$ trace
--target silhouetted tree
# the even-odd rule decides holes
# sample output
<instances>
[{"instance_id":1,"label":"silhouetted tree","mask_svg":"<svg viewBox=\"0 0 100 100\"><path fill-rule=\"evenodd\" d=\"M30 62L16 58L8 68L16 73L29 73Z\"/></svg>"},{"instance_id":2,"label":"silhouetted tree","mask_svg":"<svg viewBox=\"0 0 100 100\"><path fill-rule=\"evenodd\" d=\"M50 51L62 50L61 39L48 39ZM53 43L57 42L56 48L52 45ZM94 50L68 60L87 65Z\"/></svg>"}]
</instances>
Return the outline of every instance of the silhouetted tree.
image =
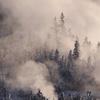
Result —
<instances>
[{"instance_id":1,"label":"silhouetted tree","mask_svg":"<svg viewBox=\"0 0 100 100\"><path fill-rule=\"evenodd\" d=\"M44 51L44 59L47 60L48 58L48 53L45 49Z\"/></svg>"},{"instance_id":2,"label":"silhouetted tree","mask_svg":"<svg viewBox=\"0 0 100 100\"><path fill-rule=\"evenodd\" d=\"M72 78L71 71L75 69L72 68L74 67L73 64L73 58L72 51L71 49L68 56L68 60L66 72L67 74L66 75L68 80L72 80Z\"/></svg>"},{"instance_id":3,"label":"silhouetted tree","mask_svg":"<svg viewBox=\"0 0 100 100\"><path fill-rule=\"evenodd\" d=\"M58 49L56 49L55 54L55 61L58 61L59 59L59 53Z\"/></svg>"},{"instance_id":4,"label":"silhouetted tree","mask_svg":"<svg viewBox=\"0 0 100 100\"><path fill-rule=\"evenodd\" d=\"M49 58L50 60L54 60L54 51L52 50L49 54Z\"/></svg>"},{"instance_id":5,"label":"silhouetted tree","mask_svg":"<svg viewBox=\"0 0 100 100\"><path fill-rule=\"evenodd\" d=\"M88 39L88 37L85 37L83 44L85 46L90 48L91 44L91 43Z\"/></svg>"},{"instance_id":6,"label":"silhouetted tree","mask_svg":"<svg viewBox=\"0 0 100 100\"><path fill-rule=\"evenodd\" d=\"M70 69L73 65L73 59L72 50L70 50L68 57L67 70L71 70Z\"/></svg>"},{"instance_id":7,"label":"silhouetted tree","mask_svg":"<svg viewBox=\"0 0 100 100\"><path fill-rule=\"evenodd\" d=\"M61 58L60 63L61 67L65 67L64 66L66 62L65 63L65 59L64 54Z\"/></svg>"},{"instance_id":8,"label":"silhouetted tree","mask_svg":"<svg viewBox=\"0 0 100 100\"><path fill-rule=\"evenodd\" d=\"M79 49L79 43L76 39L74 46L73 55L73 57L75 60L78 59L80 54Z\"/></svg>"},{"instance_id":9,"label":"silhouetted tree","mask_svg":"<svg viewBox=\"0 0 100 100\"><path fill-rule=\"evenodd\" d=\"M39 90L37 94L35 95L33 100L48 100L48 99L44 97L41 91Z\"/></svg>"},{"instance_id":10,"label":"silhouetted tree","mask_svg":"<svg viewBox=\"0 0 100 100\"><path fill-rule=\"evenodd\" d=\"M98 48L100 51L100 42L98 42L97 46L97 50Z\"/></svg>"},{"instance_id":11,"label":"silhouetted tree","mask_svg":"<svg viewBox=\"0 0 100 100\"><path fill-rule=\"evenodd\" d=\"M65 21L64 20L65 17L63 12L62 11L60 18L62 24L64 24Z\"/></svg>"}]
</instances>

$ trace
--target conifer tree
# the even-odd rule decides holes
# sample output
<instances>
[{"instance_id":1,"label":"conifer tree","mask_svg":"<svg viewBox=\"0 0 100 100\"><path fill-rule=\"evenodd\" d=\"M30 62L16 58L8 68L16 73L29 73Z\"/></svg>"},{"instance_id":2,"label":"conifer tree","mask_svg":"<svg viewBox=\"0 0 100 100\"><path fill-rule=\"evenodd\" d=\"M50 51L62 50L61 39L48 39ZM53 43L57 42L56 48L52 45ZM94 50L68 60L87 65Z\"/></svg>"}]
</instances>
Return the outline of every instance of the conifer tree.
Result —
<instances>
[{"instance_id":1,"label":"conifer tree","mask_svg":"<svg viewBox=\"0 0 100 100\"><path fill-rule=\"evenodd\" d=\"M64 20L65 17L63 12L62 11L60 18L62 24L64 24L65 21Z\"/></svg>"},{"instance_id":2,"label":"conifer tree","mask_svg":"<svg viewBox=\"0 0 100 100\"><path fill-rule=\"evenodd\" d=\"M73 75L72 77L73 67L73 58L72 51L71 49L68 55L68 61L66 65L64 67L63 65L62 73L61 73L63 78L64 78L65 81L69 81L70 82L73 78L72 79Z\"/></svg>"},{"instance_id":3,"label":"conifer tree","mask_svg":"<svg viewBox=\"0 0 100 100\"><path fill-rule=\"evenodd\" d=\"M49 54L49 58L50 60L54 60L54 51L52 49L51 52Z\"/></svg>"},{"instance_id":4,"label":"conifer tree","mask_svg":"<svg viewBox=\"0 0 100 100\"><path fill-rule=\"evenodd\" d=\"M79 43L76 39L74 46L73 55L73 57L75 60L79 58L80 55L79 50Z\"/></svg>"},{"instance_id":5,"label":"conifer tree","mask_svg":"<svg viewBox=\"0 0 100 100\"><path fill-rule=\"evenodd\" d=\"M98 42L97 47L97 49L100 49L100 42Z\"/></svg>"},{"instance_id":6,"label":"conifer tree","mask_svg":"<svg viewBox=\"0 0 100 100\"><path fill-rule=\"evenodd\" d=\"M56 49L55 54L55 61L58 61L59 59L59 53L58 49Z\"/></svg>"},{"instance_id":7,"label":"conifer tree","mask_svg":"<svg viewBox=\"0 0 100 100\"><path fill-rule=\"evenodd\" d=\"M60 34L66 35L66 30L67 32L65 24L65 17L63 11L60 16L60 20L59 27L60 31L59 29Z\"/></svg>"},{"instance_id":8,"label":"conifer tree","mask_svg":"<svg viewBox=\"0 0 100 100\"><path fill-rule=\"evenodd\" d=\"M73 59L72 50L70 50L68 57L67 70L69 73L72 69L73 71Z\"/></svg>"}]
</instances>

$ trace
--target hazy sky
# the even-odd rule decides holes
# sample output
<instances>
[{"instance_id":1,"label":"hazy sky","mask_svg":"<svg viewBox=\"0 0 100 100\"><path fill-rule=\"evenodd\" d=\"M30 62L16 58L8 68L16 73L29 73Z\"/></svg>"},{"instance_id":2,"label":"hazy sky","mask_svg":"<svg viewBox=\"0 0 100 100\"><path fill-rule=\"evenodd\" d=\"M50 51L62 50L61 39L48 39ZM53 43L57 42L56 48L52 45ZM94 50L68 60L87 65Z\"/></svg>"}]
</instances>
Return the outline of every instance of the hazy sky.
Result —
<instances>
[{"instance_id":1,"label":"hazy sky","mask_svg":"<svg viewBox=\"0 0 100 100\"><path fill-rule=\"evenodd\" d=\"M98 40L99 42L100 34L100 1L98 0L16 0L6 0L4 1L0 0L1 3L2 1L6 8L8 8L12 11L15 16L19 17L19 18L25 27L30 26L29 30L33 30L32 31L37 29L40 30L46 27L47 27L52 20L54 18L52 17L59 16L62 11L65 13L66 19L68 23L69 24L70 24L76 35L77 34L88 34L89 37L95 44ZM28 24L25 26L26 22Z\"/></svg>"}]
</instances>

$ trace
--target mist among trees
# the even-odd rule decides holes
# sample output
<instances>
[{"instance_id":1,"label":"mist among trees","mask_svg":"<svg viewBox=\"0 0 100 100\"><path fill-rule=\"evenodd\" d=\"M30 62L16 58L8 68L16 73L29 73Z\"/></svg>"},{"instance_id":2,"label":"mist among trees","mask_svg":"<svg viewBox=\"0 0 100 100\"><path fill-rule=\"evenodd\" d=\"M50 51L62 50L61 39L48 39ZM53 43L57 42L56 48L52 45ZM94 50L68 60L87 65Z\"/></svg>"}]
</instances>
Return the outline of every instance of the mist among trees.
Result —
<instances>
[{"instance_id":1,"label":"mist among trees","mask_svg":"<svg viewBox=\"0 0 100 100\"><path fill-rule=\"evenodd\" d=\"M95 69L96 68L94 67L99 65L99 59L100 59L98 55L100 51L100 44L98 41L97 45L96 50L92 49L92 44L90 40L89 40L87 36L81 38L78 34L74 33L72 28L70 26L69 27L67 22L68 20L65 15L62 11L59 17L54 17L52 25L49 28L45 33L47 35L44 35L44 31L37 34L37 33L30 31L28 30L32 29L30 28L26 31L27 30L21 31L24 29L23 28L27 29L28 24L29 23L19 24L15 21L16 18L11 22L9 27L9 17L5 15L4 19L2 13L0 16L0 20L2 23L1 22L0 32L2 32L0 40L1 47L0 48L0 59L1 85L1 94L2 92L2 88L7 92L6 96L9 98L13 98L13 94L18 99L13 99L16 100L48 100L57 100L61 94L62 92L71 91L85 92L85 91L89 90L93 91L94 90L99 90L99 84L94 76ZM16 30L19 29L19 30L14 32L15 28L17 26ZM22 25L21 29L18 27ZM20 35L16 34L20 32ZM2 21L1 20L6 20L4 22ZM29 31L30 32L28 34L27 31ZM24 24L27 25L24 27ZM5 23L7 23L6 25L5 27ZM14 26L14 28L12 27L10 26ZM83 40L81 39L84 38ZM95 52L92 51L94 50ZM58 99L61 100L63 99Z\"/></svg>"}]
</instances>

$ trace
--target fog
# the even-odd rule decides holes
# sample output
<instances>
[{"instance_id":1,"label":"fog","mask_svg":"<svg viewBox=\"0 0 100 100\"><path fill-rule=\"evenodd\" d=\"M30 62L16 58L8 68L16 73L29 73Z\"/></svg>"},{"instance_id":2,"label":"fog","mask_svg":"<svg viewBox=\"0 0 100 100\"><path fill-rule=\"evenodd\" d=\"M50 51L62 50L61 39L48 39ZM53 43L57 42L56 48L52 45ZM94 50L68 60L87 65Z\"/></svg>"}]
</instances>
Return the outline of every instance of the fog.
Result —
<instances>
[{"instance_id":1,"label":"fog","mask_svg":"<svg viewBox=\"0 0 100 100\"><path fill-rule=\"evenodd\" d=\"M62 52L68 51L73 48L73 46L75 39L69 37L69 28L71 33L72 34L79 38L80 44L84 41L85 36L87 36L92 43L92 47L87 49L81 48L83 54L81 55L84 59L91 55L93 58L93 63L96 61L94 74L97 81L100 81L99 74L100 69L99 66L99 55L96 51L97 47L96 45L99 40L100 36L99 31L100 33L100 13L99 15L100 9L100 4L99 0L23 0L25 1L19 0L0 0L0 8L1 12L0 13L4 15L4 19L0 23L1 27L0 38L0 49L1 61L6 68L10 78L6 79L8 83L11 84L18 82L19 83L15 85L21 84L26 87L30 84L30 87L34 89L34 87L40 88L40 86L30 83L33 81L37 83L38 83L37 79L35 79L31 77L29 78L30 74L33 76L35 75L34 71L30 72L32 71L30 70L35 70L36 65L39 69L41 65L42 67L43 65L42 70L46 70L47 76L49 75L45 65L38 64L34 61L32 62L31 63L30 58L35 52L38 48L45 48L47 45L47 48L51 50L52 49L60 48ZM65 16L66 25L67 29L67 32L59 35L59 45L55 39L56 35L52 30L54 18L57 17L58 21L61 13L62 12L63 12ZM47 80L43 81L45 77L44 73L37 69L37 74L41 73L40 74L40 80L42 85L47 85L48 89L53 92L50 92L50 95L49 94L45 94L47 90L42 90L45 96L46 95L48 98L51 94L54 95L54 88L52 84L47 82ZM29 72L28 74L27 70L28 65L29 67ZM30 63L35 67L31 68ZM28 79L29 83L28 85L27 80ZM27 73L23 73L23 72L27 72ZM25 76L27 77L22 77Z\"/></svg>"}]
</instances>

